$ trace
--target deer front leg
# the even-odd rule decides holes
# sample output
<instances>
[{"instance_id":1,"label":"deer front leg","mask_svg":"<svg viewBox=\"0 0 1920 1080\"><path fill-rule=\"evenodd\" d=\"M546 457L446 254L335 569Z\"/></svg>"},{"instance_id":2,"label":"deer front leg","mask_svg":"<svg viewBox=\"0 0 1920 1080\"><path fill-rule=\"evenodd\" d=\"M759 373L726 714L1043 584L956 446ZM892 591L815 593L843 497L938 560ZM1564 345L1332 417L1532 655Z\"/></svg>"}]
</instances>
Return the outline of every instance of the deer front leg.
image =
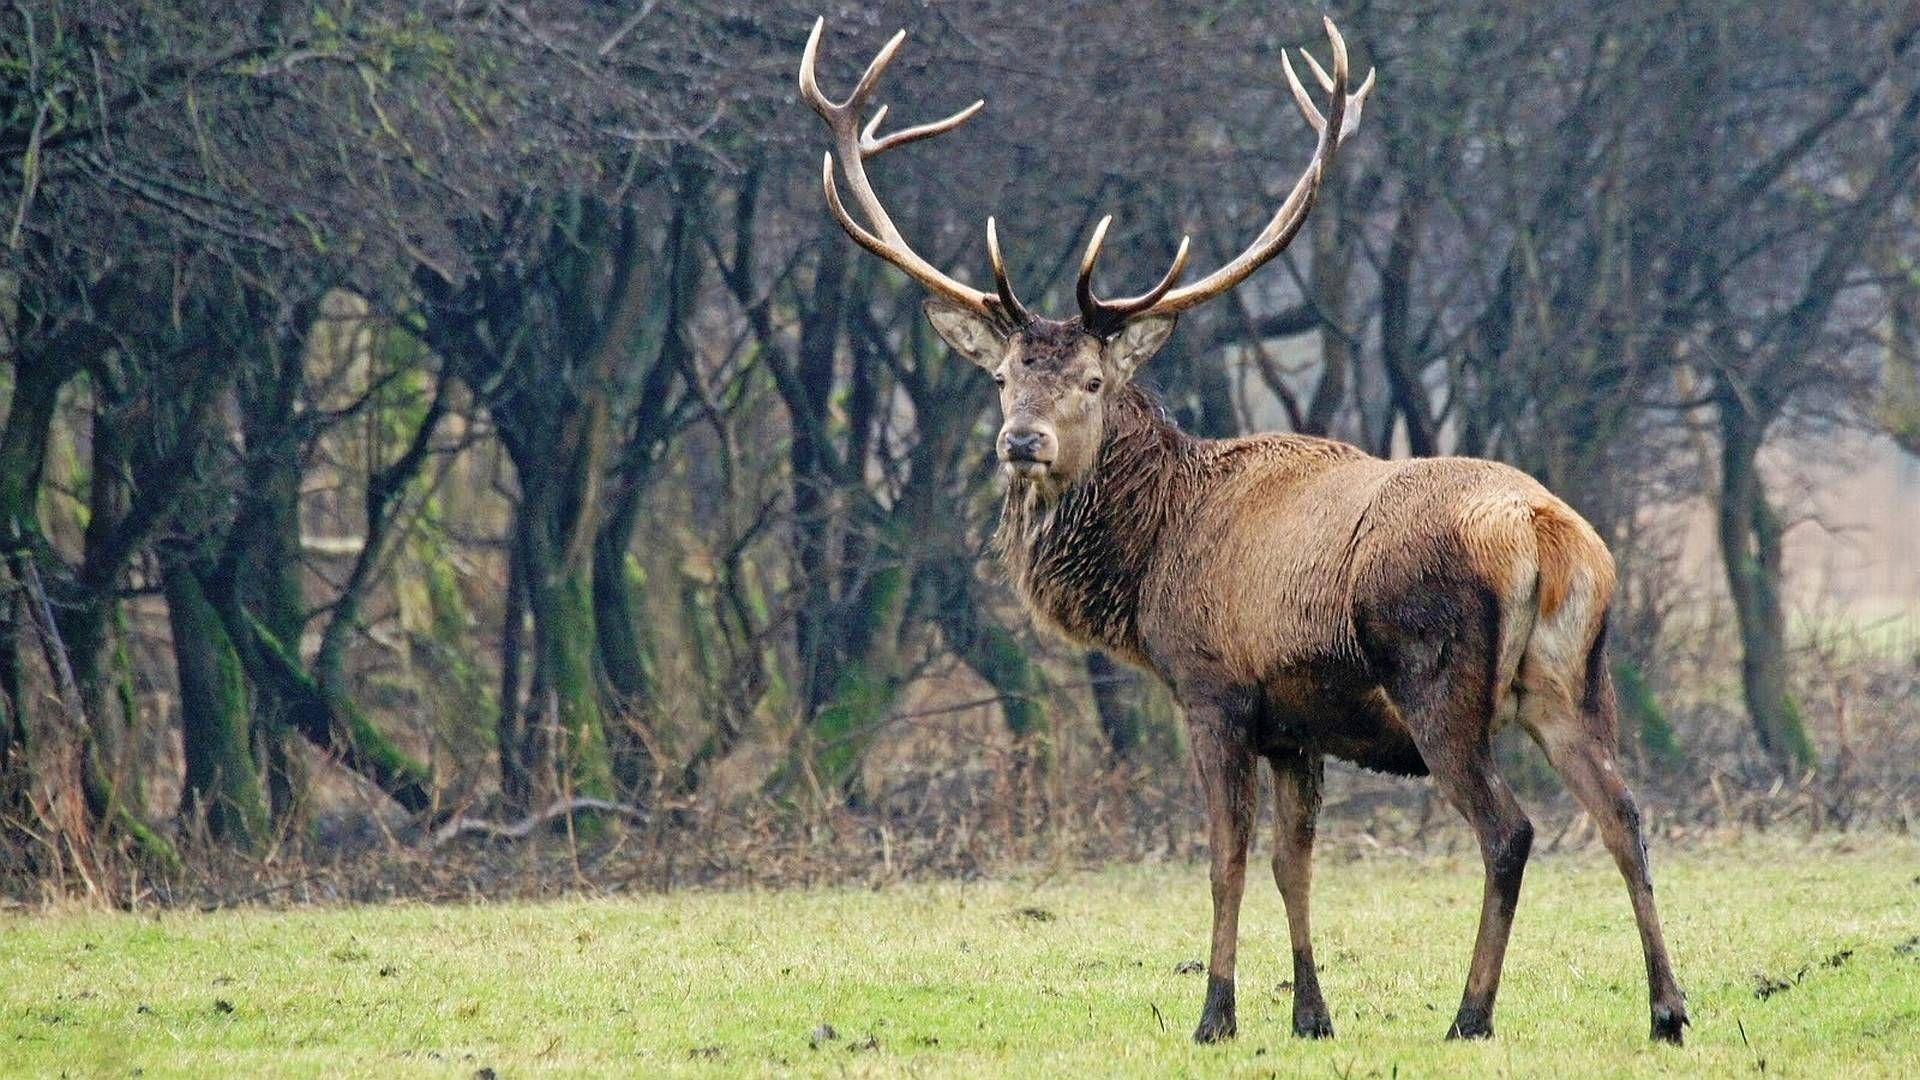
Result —
<instances>
[{"instance_id":1,"label":"deer front leg","mask_svg":"<svg viewBox=\"0 0 1920 1080\"><path fill-rule=\"evenodd\" d=\"M1276 803L1273 872L1287 912L1294 969L1293 994L1293 1034L1303 1037L1324 1038L1333 1036L1333 1026L1317 980L1317 968L1312 951L1309 912L1313 849L1325 762L1319 754L1300 753L1270 758L1275 780Z\"/></svg>"},{"instance_id":2,"label":"deer front leg","mask_svg":"<svg viewBox=\"0 0 1920 1080\"><path fill-rule=\"evenodd\" d=\"M1189 706L1188 721L1195 763L1206 800L1209 825L1212 931L1207 994L1194 1041L1210 1044L1236 1035L1235 978L1238 915L1244 890L1246 865L1257 791L1255 760L1243 725L1236 723L1216 706Z\"/></svg>"}]
</instances>

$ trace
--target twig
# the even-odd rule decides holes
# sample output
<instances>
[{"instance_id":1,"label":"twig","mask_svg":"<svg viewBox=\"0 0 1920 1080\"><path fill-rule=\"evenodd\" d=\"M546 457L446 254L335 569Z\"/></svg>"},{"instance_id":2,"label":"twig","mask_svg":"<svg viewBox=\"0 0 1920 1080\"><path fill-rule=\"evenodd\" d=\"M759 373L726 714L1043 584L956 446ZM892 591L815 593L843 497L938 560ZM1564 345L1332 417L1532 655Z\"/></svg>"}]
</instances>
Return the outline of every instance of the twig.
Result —
<instances>
[{"instance_id":1,"label":"twig","mask_svg":"<svg viewBox=\"0 0 1920 1080\"><path fill-rule=\"evenodd\" d=\"M647 0L636 13L623 22L597 49L597 55L602 58L606 57L644 20L648 17L657 5L657 0Z\"/></svg>"}]
</instances>

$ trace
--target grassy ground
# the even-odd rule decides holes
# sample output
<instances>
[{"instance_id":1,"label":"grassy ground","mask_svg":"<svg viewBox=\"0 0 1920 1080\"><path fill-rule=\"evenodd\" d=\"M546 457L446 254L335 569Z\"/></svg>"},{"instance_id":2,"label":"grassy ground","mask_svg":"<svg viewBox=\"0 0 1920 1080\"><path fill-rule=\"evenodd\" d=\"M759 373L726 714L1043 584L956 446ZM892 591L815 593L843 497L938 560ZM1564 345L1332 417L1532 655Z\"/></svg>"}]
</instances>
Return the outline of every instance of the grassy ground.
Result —
<instances>
[{"instance_id":1,"label":"grassy ground","mask_svg":"<svg viewBox=\"0 0 1920 1080\"><path fill-rule=\"evenodd\" d=\"M1339 1037L1319 1044L1289 1039L1285 920L1270 882L1250 889L1243 929L1239 1041L1220 1048L1189 1043L1205 980L1175 967L1202 956L1207 925L1203 867L1124 868L1016 882L910 885L875 891L701 893L527 905L405 906L132 915L74 912L0 917L0 1074L130 1075L655 1073L1048 1074L1521 1075L1912 1075L1920 1063L1920 849L1906 840L1858 838L1819 849L1760 842L1664 855L1655 864L1668 926L1695 1023L1685 1049L1649 1046L1642 966L1622 886L1602 853L1539 856L1525 885L1493 1041L1469 1046L1441 1042L1461 985L1479 895L1476 859L1332 854L1321 861L1316 901L1317 948ZM810 1034L825 1023L836 1035L814 1048ZM1786 988L1759 997L1757 975Z\"/></svg>"}]
</instances>

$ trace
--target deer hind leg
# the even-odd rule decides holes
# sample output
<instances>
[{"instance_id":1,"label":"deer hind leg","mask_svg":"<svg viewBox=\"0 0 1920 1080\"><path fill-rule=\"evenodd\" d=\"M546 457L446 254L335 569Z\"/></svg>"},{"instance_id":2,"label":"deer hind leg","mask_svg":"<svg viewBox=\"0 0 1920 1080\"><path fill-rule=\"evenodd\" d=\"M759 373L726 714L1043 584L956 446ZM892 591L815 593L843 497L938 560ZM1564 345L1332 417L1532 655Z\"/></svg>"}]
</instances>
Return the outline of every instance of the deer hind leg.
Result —
<instances>
[{"instance_id":1,"label":"deer hind leg","mask_svg":"<svg viewBox=\"0 0 1920 1080\"><path fill-rule=\"evenodd\" d=\"M1254 821L1257 792L1257 764L1243 723L1212 704L1197 704L1186 708L1192 751L1206 800L1209 828L1212 931L1207 994L1194 1040L1203 1044L1232 1038L1237 1032L1235 982L1238 918L1244 889L1247 855Z\"/></svg>"},{"instance_id":2,"label":"deer hind leg","mask_svg":"<svg viewBox=\"0 0 1920 1080\"><path fill-rule=\"evenodd\" d=\"M1301 752L1269 758L1275 780L1276 802L1273 872L1286 909L1294 968L1293 989L1293 1033L1300 1037L1325 1038L1334 1035L1331 1020L1320 989L1311 943L1309 905L1312 870L1311 864L1324 771L1323 756Z\"/></svg>"},{"instance_id":3,"label":"deer hind leg","mask_svg":"<svg viewBox=\"0 0 1920 1080\"><path fill-rule=\"evenodd\" d=\"M1485 1038L1493 1034L1492 1017L1506 949L1533 836L1532 824L1496 770L1491 745L1496 706L1490 658L1497 634L1489 633L1481 643L1468 635L1440 642L1412 642L1394 651L1388 693L1410 731L1437 786L1473 828L1482 854L1485 877L1482 909L1466 986L1448 1038Z\"/></svg>"},{"instance_id":4,"label":"deer hind leg","mask_svg":"<svg viewBox=\"0 0 1920 1080\"><path fill-rule=\"evenodd\" d=\"M1626 883L1643 950L1649 987L1652 1039L1680 1044L1689 1018L1664 940L1656 907L1640 815L1634 798L1618 770L1614 749L1617 733L1613 699L1602 659L1592 675L1596 682L1587 702L1577 708L1563 687L1549 684L1525 696L1520 718L1585 811L1591 816Z\"/></svg>"},{"instance_id":5,"label":"deer hind leg","mask_svg":"<svg viewBox=\"0 0 1920 1080\"><path fill-rule=\"evenodd\" d=\"M1490 748L1484 741L1458 760L1442 755L1440 764L1429 758L1433 776L1449 800L1469 820L1481 848L1485 876L1482 907L1467 982L1456 1017L1447 1033L1449 1038L1487 1038L1493 1034L1492 1018L1505 955L1533 835L1532 824L1496 771Z\"/></svg>"}]
</instances>

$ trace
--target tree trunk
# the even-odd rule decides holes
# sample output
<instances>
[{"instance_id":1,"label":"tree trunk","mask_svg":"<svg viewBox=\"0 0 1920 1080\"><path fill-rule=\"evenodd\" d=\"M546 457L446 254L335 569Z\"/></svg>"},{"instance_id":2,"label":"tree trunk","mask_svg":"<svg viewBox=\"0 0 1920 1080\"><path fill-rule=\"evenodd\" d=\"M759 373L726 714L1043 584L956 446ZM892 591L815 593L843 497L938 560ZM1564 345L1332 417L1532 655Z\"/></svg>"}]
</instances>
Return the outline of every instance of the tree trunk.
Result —
<instances>
[{"instance_id":1,"label":"tree trunk","mask_svg":"<svg viewBox=\"0 0 1920 1080\"><path fill-rule=\"evenodd\" d=\"M834 363L845 291L844 261L828 260L819 269L803 325L794 366L796 378L785 396L792 429L789 445L794 557L802 598L795 622L795 645L802 675L801 688L809 715L817 712L835 691L838 658L833 629L835 550L831 493L834 477L827 445L829 404L834 388Z\"/></svg>"},{"instance_id":2,"label":"tree trunk","mask_svg":"<svg viewBox=\"0 0 1920 1080\"><path fill-rule=\"evenodd\" d=\"M1895 283L1885 290L1889 316L1883 331L1884 353L1881 395L1877 414L1885 431L1908 453L1920 457L1920 290L1914 287L1916 266L1901 257L1894 239L1899 230L1887 230L1877 258L1883 279Z\"/></svg>"},{"instance_id":3,"label":"tree trunk","mask_svg":"<svg viewBox=\"0 0 1920 1080\"><path fill-rule=\"evenodd\" d=\"M271 369L264 378L242 380L241 425L248 460L247 485L233 528L235 572L214 590L217 607L232 605L257 621L278 643L298 645L305 625L305 604L301 586L300 518L301 440L293 428L295 399L303 377L301 348L304 334L279 343L263 361ZM276 680L256 677L252 739L265 763L270 808L275 822L285 830L303 805L306 782L295 728L288 720L295 705L276 690ZM249 636L235 635L250 673L259 670L260 660L247 657Z\"/></svg>"},{"instance_id":4,"label":"tree trunk","mask_svg":"<svg viewBox=\"0 0 1920 1080\"><path fill-rule=\"evenodd\" d=\"M183 748L186 767L183 812L204 814L211 836L247 850L258 850L268 838L268 813L249 743L249 714L245 681L238 653L194 570L177 564L164 571L164 586L178 675Z\"/></svg>"},{"instance_id":5,"label":"tree trunk","mask_svg":"<svg viewBox=\"0 0 1920 1080\"><path fill-rule=\"evenodd\" d=\"M1341 214L1345 184L1336 175L1322 192L1313 226L1314 251L1309 284L1320 319L1322 370L1299 427L1299 433L1327 437L1341 405L1346 401L1352 357L1347 328L1352 259L1346 254L1343 238L1351 233Z\"/></svg>"},{"instance_id":6,"label":"tree trunk","mask_svg":"<svg viewBox=\"0 0 1920 1080\"><path fill-rule=\"evenodd\" d=\"M38 535L37 503L41 474L60 389L69 374L57 365L37 360L13 363L14 385L4 430L0 432L0 549L11 553Z\"/></svg>"},{"instance_id":7,"label":"tree trunk","mask_svg":"<svg viewBox=\"0 0 1920 1080\"><path fill-rule=\"evenodd\" d=\"M66 376L52 364L16 362L13 366L14 384L4 431L0 431L0 550L12 570L20 560L36 558L35 546L40 542L37 509L40 478L59 390ZM17 581L6 582L7 614L0 621L0 710L0 790L20 802L0 805L11 817L25 813L31 778L25 774L29 766L27 703L21 692L21 651L28 643L20 631L29 622L18 616Z\"/></svg>"},{"instance_id":8,"label":"tree trunk","mask_svg":"<svg viewBox=\"0 0 1920 1080\"><path fill-rule=\"evenodd\" d=\"M1780 601L1782 528L1769 503L1756 465L1767 422L1737 391L1724 387L1717 400L1722 439L1722 471L1717 523L1722 556L1741 639L1742 684L1748 714L1762 749L1780 772L1792 775L1814 765L1815 756L1800 709L1789 690L1784 616Z\"/></svg>"},{"instance_id":9,"label":"tree trunk","mask_svg":"<svg viewBox=\"0 0 1920 1080\"><path fill-rule=\"evenodd\" d=\"M538 586L531 590L537 654L541 659L549 701L543 705L543 719L556 742L551 753L558 766L556 774L566 795L610 798L612 786L604 717L597 679L596 637L590 582L590 565L564 569L546 588Z\"/></svg>"},{"instance_id":10,"label":"tree trunk","mask_svg":"<svg viewBox=\"0 0 1920 1080\"><path fill-rule=\"evenodd\" d=\"M1616 656L1611 666L1620 716L1633 728L1635 741L1646 762L1668 771L1680 770L1686 763L1686 754L1669 719L1655 696L1642 666L1633 660Z\"/></svg>"},{"instance_id":11,"label":"tree trunk","mask_svg":"<svg viewBox=\"0 0 1920 1080\"><path fill-rule=\"evenodd\" d=\"M947 647L999 694L1003 718L1011 734L1022 744L1048 735L1044 675L1023 644L1007 628L981 613L972 594L972 563L958 552L926 564L932 612L945 637ZM1048 760L1045 746L1037 746L1037 760L1043 764Z\"/></svg>"},{"instance_id":12,"label":"tree trunk","mask_svg":"<svg viewBox=\"0 0 1920 1080\"><path fill-rule=\"evenodd\" d=\"M516 514L518 585L532 627L530 683L525 698L517 703L517 673L503 687L500 751L504 794L515 811L527 812L560 795L603 798L612 794L612 778L598 678L596 632L591 581L592 563L569 561L566 540L552 531L551 491L526 491ZM518 620L520 609L510 604L509 620Z\"/></svg>"},{"instance_id":13,"label":"tree trunk","mask_svg":"<svg viewBox=\"0 0 1920 1080\"><path fill-rule=\"evenodd\" d=\"M14 357L14 391L4 432L0 432L0 551L16 584L42 590L42 565L53 575L59 603L46 603L47 625L37 631L51 671L59 669L63 730L69 730L78 766L70 791L82 797L91 825L117 829L157 865L174 868L179 863L171 845L144 823L136 776L121 760L122 724L107 713L103 660L107 635L116 615L118 575L138 530L126 528L120 516L124 493L121 433L110 427L94 431L93 489L90 498L83 565L76 575L41 536L37 504L50 432L62 385L108 344L89 334L56 348L57 357L23 352ZM0 729L0 784L24 798L35 777L3 774L33 768L27 741L32 725L20 680L24 631L36 619L7 619L0 627L0 688L8 697L7 721ZM159 481L159 492L143 510L143 521L150 522L169 498L170 486ZM23 805L20 821L33 820L32 807ZM68 826L52 824L56 835Z\"/></svg>"},{"instance_id":14,"label":"tree trunk","mask_svg":"<svg viewBox=\"0 0 1920 1080\"><path fill-rule=\"evenodd\" d=\"M1380 273L1381 361L1394 409L1405 420L1410 454L1417 457L1433 456L1439 449L1438 423L1415 352L1412 322L1414 295L1414 272L1427 210L1426 199L1419 188L1408 191L1395 221L1385 261ZM1384 449L1391 450L1391 421L1389 425Z\"/></svg>"},{"instance_id":15,"label":"tree trunk","mask_svg":"<svg viewBox=\"0 0 1920 1080\"><path fill-rule=\"evenodd\" d=\"M902 689L897 649L910 593L907 568L894 563L873 572L861 594L851 600L842 631L843 654L831 688L813 718L811 736L812 764L823 793L857 805L867 800L861 773L866 754Z\"/></svg>"},{"instance_id":16,"label":"tree trunk","mask_svg":"<svg viewBox=\"0 0 1920 1080\"><path fill-rule=\"evenodd\" d=\"M1124 759L1132 755L1143 740L1148 722L1136 691L1139 677L1099 649L1089 649L1083 657L1100 728L1114 757Z\"/></svg>"},{"instance_id":17,"label":"tree trunk","mask_svg":"<svg viewBox=\"0 0 1920 1080\"><path fill-rule=\"evenodd\" d=\"M612 700L607 723L607 742L611 769L617 785L631 800L644 800L653 787L658 764L654 759L650 740L657 694L651 667L652 647L647 635L644 598L637 595L628 573L628 545L632 536L640 502L639 490L631 487L611 507L595 542L592 571L593 619L600 662Z\"/></svg>"},{"instance_id":18,"label":"tree trunk","mask_svg":"<svg viewBox=\"0 0 1920 1080\"><path fill-rule=\"evenodd\" d=\"M24 622L16 596L18 587L9 573L0 577L0 604L5 608L0 613L0 820L29 820L30 761L27 719L21 707L20 644L18 629Z\"/></svg>"},{"instance_id":19,"label":"tree trunk","mask_svg":"<svg viewBox=\"0 0 1920 1080\"><path fill-rule=\"evenodd\" d=\"M669 267L661 306L660 344L634 403L631 425L613 470L614 488L594 539L592 574L593 611L599 660L610 698L607 731L608 752L615 782L632 800L645 801L661 766L654 758L653 737L657 692L644 602L628 572L629 549L652 474L655 451L667 442L668 386L683 369L692 381L699 378L690 331L699 301L704 253L699 242L706 213L707 182L703 167L685 160L677 170L674 207L662 253Z\"/></svg>"}]
</instances>

